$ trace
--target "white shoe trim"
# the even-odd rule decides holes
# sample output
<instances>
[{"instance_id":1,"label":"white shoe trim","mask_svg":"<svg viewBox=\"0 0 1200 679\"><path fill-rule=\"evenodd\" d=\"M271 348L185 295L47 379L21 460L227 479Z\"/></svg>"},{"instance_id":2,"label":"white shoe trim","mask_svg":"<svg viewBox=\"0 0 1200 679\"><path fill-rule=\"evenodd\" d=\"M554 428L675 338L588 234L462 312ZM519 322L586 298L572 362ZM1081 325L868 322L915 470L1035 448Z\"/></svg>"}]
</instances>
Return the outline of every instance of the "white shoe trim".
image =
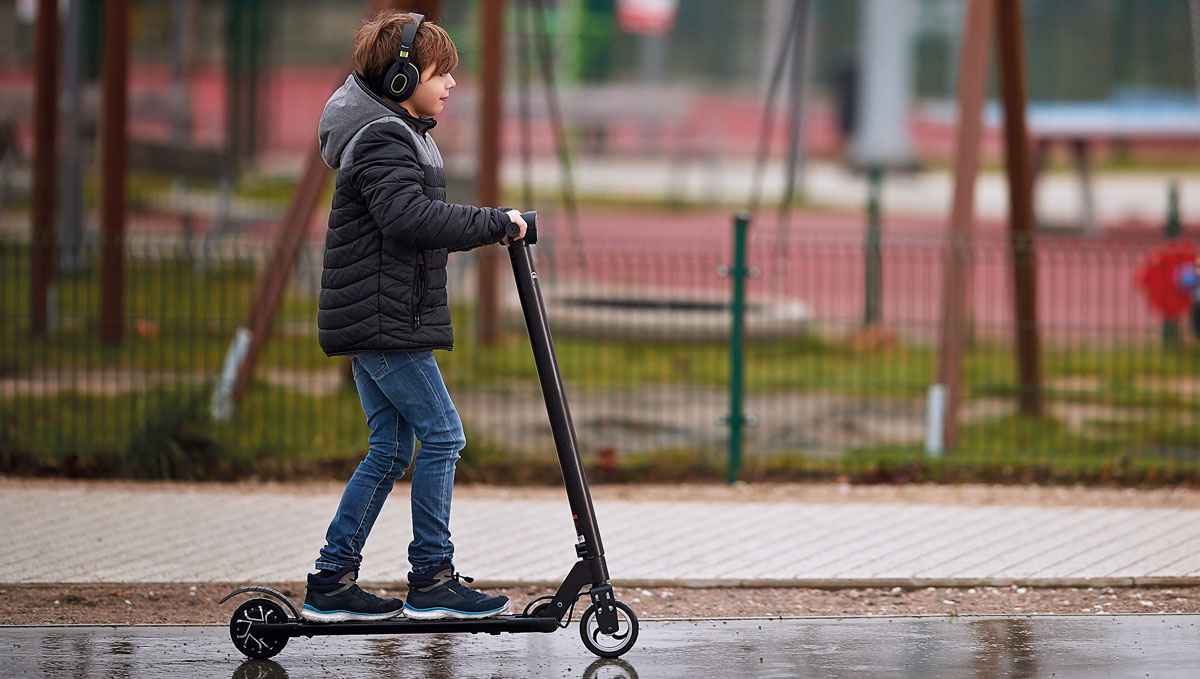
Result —
<instances>
[{"instance_id":1,"label":"white shoe trim","mask_svg":"<svg viewBox=\"0 0 1200 679\"><path fill-rule=\"evenodd\" d=\"M416 609L406 603L403 611L405 616L412 620L431 620L454 619L460 620L485 619L501 615L509 611L511 602L506 602L503 606L494 610L478 613L469 613L441 607L429 609Z\"/></svg>"},{"instance_id":2,"label":"white shoe trim","mask_svg":"<svg viewBox=\"0 0 1200 679\"><path fill-rule=\"evenodd\" d=\"M358 613L342 610L325 612L316 610L306 605L300 610L300 617L309 622L326 623L357 621L365 620L370 621L386 620L404 616L406 610L402 608L390 613L372 614Z\"/></svg>"}]
</instances>

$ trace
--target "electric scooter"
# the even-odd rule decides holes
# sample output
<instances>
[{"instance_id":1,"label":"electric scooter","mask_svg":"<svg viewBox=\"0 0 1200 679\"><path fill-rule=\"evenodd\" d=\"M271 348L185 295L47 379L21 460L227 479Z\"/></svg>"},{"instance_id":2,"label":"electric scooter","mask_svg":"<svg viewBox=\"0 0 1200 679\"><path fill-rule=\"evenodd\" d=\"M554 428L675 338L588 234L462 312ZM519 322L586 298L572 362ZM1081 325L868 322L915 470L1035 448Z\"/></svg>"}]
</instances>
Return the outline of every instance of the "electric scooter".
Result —
<instances>
[{"instance_id":1,"label":"electric scooter","mask_svg":"<svg viewBox=\"0 0 1200 679\"><path fill-rule=\"evenodd\" d=\"M576 603L586 596L589 602L578 623L583 644L597 656L614 658L631 650L638 636L638 618L628 605L616 599L609 578L602 542L548 323L543 300L530 246L537 243L537 213L532 211L522 215L528 226L524 239L513 241L508 247L516 283L576 531L576 562L554 595L539 596L528 603L522 613L478 620L415 621L402 618L383 621L359 621L315 624L301 618L295 605L283 594L269 587L251 586L235 590L221 600L222 604L238 594L255 593L267 595L242 602L234 612L228 629L236 648L249 658L266 659L278 654L292 637L327 635L462 633L549 633L569 626ZM517 236L519 227L511 223L506 231L511 238Z\"/></svg>"}]
</instances>

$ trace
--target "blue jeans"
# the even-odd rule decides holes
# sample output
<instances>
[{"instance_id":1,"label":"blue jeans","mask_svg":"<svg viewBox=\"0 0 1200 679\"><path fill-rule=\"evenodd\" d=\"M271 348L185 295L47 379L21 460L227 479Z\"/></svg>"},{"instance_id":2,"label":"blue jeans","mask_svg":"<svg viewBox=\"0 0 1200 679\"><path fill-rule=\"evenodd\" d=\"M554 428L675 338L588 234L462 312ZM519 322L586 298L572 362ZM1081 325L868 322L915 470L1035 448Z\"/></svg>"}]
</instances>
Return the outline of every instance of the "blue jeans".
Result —
<instances>
[{"instance_id":1,"label":"blue jeans","mask_svg":"<svg viewBox=\"0 0 1200 679\"><path fill-rule=\"evenodd\" d=\"M361 550L394 483L413 460L415 436L422 443L412 471L411 496L413 539L409 546L409 560L415 572L427 571L453 558L453 546L450 540L449 523L455 464L466 443L461 421L449 396L432 351L418 352L371 352L351 355L354 377L370 431L368 452L350 479L326 535L326 543L315 566L319 569L335 570L362 562Z\"/></svg>"}]
</instances>

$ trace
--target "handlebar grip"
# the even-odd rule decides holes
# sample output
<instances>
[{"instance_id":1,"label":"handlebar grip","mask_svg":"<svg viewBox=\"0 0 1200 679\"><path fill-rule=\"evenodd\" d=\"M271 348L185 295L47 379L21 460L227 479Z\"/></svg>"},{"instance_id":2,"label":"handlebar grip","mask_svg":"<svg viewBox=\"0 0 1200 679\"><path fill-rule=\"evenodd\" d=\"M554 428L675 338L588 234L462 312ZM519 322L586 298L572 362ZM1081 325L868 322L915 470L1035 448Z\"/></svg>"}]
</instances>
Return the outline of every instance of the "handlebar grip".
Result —
<instances>
[{"instance_id":1,"label":"handlebar grip","mask_svg":"<svg viewBox=\"0 0 1200 679\"><path fill-rule=\"evenodd\" d=\"M522 218L526 223L527 227L525 236L522 240L528 244L532 245L537 243L537 211L528 211L521 214ZM509 222L505 227L505 233L511 239L519 235L520 231L520 227L514 222Z\"/></svg>"}]
</instances>

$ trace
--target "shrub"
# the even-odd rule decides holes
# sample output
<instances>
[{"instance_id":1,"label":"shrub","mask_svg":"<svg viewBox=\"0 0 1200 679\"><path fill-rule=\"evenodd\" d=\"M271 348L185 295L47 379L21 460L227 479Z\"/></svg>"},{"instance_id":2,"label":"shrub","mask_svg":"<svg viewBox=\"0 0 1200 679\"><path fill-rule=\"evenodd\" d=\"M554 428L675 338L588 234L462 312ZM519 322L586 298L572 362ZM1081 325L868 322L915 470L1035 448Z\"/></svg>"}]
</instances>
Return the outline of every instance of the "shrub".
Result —
<instances>
[{"instance_id":1,"label":"shrub","mask_svg":"<svg viewBox=\"0 0 1200 679\"><path fill-rule=\"evenodd\" d=\"M230 480L246 472L246 462L226 456L214 433L214 424L208 409L206 394L202 391L182 391L166 389L156 389L140 393L135 402L135 424L129 440L121 455L122 476L139 479L203 480Z\"/></svg>"}]
</instances>

